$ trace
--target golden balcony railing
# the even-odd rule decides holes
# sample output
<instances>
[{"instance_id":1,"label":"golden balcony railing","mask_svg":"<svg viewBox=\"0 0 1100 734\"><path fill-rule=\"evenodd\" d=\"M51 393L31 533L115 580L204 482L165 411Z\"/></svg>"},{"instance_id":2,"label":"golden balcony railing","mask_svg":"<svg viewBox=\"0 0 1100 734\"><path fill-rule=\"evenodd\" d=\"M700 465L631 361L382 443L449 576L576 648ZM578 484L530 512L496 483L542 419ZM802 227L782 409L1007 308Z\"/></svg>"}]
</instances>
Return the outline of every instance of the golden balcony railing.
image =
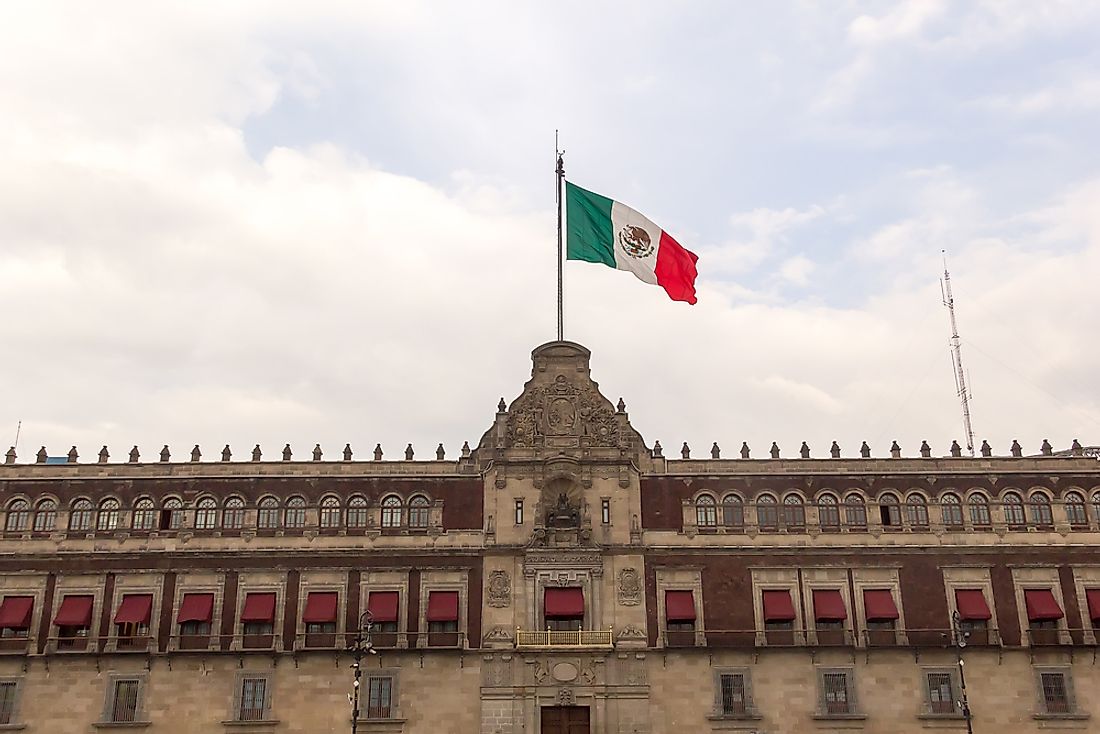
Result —
<instances>
[{"instance_id":1,"label":"golden balcony railing","mask_svg":"<svg viewBox=\"0 0 1100 734\"><path fill-rule=\"evenodd\" d=\"M605 630L516 630L515 646L519 648L609 648L614 646L612 628Z\"/></svg>"}]
</instances>

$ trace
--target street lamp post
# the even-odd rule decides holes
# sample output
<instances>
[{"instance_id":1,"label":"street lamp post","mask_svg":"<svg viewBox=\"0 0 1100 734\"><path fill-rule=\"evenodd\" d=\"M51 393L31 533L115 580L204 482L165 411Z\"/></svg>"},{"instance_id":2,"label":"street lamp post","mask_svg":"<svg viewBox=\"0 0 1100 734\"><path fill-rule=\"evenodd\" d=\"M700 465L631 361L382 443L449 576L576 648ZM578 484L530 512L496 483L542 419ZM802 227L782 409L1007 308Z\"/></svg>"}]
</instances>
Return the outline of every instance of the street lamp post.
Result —
<instances>
[{"instance_id":1,"label":"street lamp post","mask_svg":"<svg viewBox=\"0 0 1100 734\"><path fill-rule=\"evenodd\" d=\"M361 662L365 656L376 653L371 642L372 616L368 610L360 616L355 636L348 645L348 649L352 656L354 661L351 666L354 670L353 693L348 695L352 706L352 721L351 728L352 734L356 734L360 711L359 707L361 678Z\"/></svg>"},{"instance_id":2,"label":"street lamp post","mask_svg":"<svg viewBox=\"0 0 1100 734\"><path fill-rule=\"evenodd\" d=\"M961 698L960 704L966 724L968 734L973 734L972 723L972 716L968 701L962 652L966 646L969 632L962 629L960 615L956 610L952 616L952 627L960 680Z\"/></svg>"}]
</instances>

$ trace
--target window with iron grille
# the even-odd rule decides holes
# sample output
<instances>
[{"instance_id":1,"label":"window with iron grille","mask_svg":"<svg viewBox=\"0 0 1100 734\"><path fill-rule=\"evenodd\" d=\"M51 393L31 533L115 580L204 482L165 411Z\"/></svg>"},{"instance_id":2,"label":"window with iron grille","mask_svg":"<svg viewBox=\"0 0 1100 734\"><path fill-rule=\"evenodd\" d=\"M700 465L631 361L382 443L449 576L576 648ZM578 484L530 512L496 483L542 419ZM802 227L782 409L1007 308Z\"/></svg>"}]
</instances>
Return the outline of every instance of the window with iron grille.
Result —
<instances>
[{"instance_id":1,"label":"window with iron grille","mask_svg":"<svg viewBox=\"0 0 1100 734\"><path fill-rule=\"evenodd\" d=\"M140 679L126 678L113 680L111 687L111 700L108 712L108 721L115 723L127 723L137 721L139 695L141 683Z\"/></svg>"},{"instance_id":2,"label":"window with iron grille","mask_svg":"<svg viewBox=\"0 0 1100 734\"><path fill-rule=\"evenodd\" d=\"M392 677L386 676L370 677L368 681L368 697L366 711L366 719L387 719L392 718L392 703L393 681Z\"/></svg>"},{"instance_id":3,"label":"window with iron grille","mask_svg":"<svg viewBox=\"0 0 1100 734\"><path fill-rule=\"evenodd\" d=\"M744 674L721 674L720 679L720 711L723 716L736 716L748 714L745 679Z\"/></svg>"},{"instance_id":4,"label":"window with iron grille","mask_svg":"<svg viewBox=\"0 0 1100 734\"><path fill-rule=\"evenodd\" d=\"M826 716L842 716L855 714L854 697L850 680L851 676L850 671L829 670L820 672L821 706L821 713Z\"/></svg>"},{"instance_id":5,"label":"window with iron grille","mask_svg":"<svg viewBox=\"0 0 1100 734\"><path fill-rule=\"evenodd\" d=\"M240 696L236 719L240 721L259 721L265 719L265 707L267 688L267 678L245 677L240 680Z\"/></svg>"},{"instance_id":6,"label":"window with iron grille","mask_svg":"<svg viewBox=\"0 0 1100 734\"><path fill-rule=\"evenodd\" d=\"M18 685L17 681L2 681L0 684L0 725L8 725L15 722L15 710Z\"/></svg>"},{"instance_id":7,"label":"window with iron grille","mask_svg":"<svg viewBox=\"0 0 1100 734\"><path fill-rule=\"evenodd\" d=\"M928 698L928 709L930 713L935 714L949 715L958 713L955 704L955 697L953 687L953 677L951 673L938 671L926 673Z\"/></svg>"},{"instance_id":8,"label":"window with iron grille","mask_svg":"<svg viewBox=\"0 0 1100 734\"><path fill-rule=\"evenodd\" d=\"M1066 673L1060 672L1041 672L1040 676L1041 692L1045 712L1053 714L1071 713L1072 709Z\"/></svg>"}]
</instances>

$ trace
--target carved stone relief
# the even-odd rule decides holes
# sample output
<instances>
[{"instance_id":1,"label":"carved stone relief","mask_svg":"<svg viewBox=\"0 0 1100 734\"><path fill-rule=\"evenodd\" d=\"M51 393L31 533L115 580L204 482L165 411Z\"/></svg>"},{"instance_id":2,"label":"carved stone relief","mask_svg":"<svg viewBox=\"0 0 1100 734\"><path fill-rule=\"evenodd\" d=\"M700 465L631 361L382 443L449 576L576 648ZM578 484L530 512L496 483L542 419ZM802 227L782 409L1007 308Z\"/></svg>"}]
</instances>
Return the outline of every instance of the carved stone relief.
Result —
<instances>
[{"instance_id":1,"label":"carved stone relief","mask_svg":"<svg viewBox=\"0 0 1100 734\"><path fill-rule=\"evenodd\" d=\"M619 573L617 586L619 604L626 606L635 606L640 603L641 583L639 574L636 568L623 568Z\"/></svg>"},{"instance_id":2,"label":"carved stone relief","mask_svg":"<svg viewBox=\"0 0 1100 734\"><path fill-rule=\"evenodd\" d=\"M507 572L502 570L495 570L490 573L488 583L488 603L490 607L501 608L510 606L511 601L511 585L509 576Z\"/></svg>"},{"instance_id":3,"label":"carved stone relief","mask_svg":"<svg viewBox=\"0 0 1100 734\"><path fill-rule=\"evenodd\" d=\"M572 689L564 687L558 690L558 704L561 706L574 706L576 703L575 695Z\"/></svg>"},{"instance_id":4,"label":"carved stone relief","mask_svg":"<svg viewBox=\"0 0 1100 734\"><path fill-rule=\"evenodd\" d=\"M506 433L508 444L518 447L527 447L545 444L563 445L576 445L583 436L596 446L613 447L619 444L619 428L613 406L590 384L574 385L563 375L558 375L550 385L531 387L513 403L508 412Z\"/></svg>"}]
</instances>

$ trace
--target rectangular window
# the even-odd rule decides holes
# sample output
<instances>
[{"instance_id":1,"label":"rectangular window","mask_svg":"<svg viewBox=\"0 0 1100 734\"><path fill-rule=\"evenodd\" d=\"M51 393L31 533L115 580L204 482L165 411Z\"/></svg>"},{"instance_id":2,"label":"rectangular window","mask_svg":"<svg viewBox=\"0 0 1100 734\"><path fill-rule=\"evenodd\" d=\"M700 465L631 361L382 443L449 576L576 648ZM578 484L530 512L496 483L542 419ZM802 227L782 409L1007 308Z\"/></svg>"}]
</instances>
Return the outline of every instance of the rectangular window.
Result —
<instances>
[{"instance_id":1,"label":"rectangular window","mask_svg":"<svg viewBox=\"0 0 1100 734\"><path fill-rule=\"evenodd\" d=\"M392 687L393 681L391 677L370 677L368 683L368 698L366 715L368 719L387 719L392 718Z\"/></svg>"},{"instance_id":2,"label":"rectangular window","mask_svg":"<svg viewBox=\"0 0 1100 734\"><path fill-rule=\"evenodd\" d=\"M827 672L822 674L821 679L823 708L826 715L845 715L853 713L850 698L849 676L847 672Z\"/></svg>"},{"instance_id":3,"label":"rectangular window","mask_svg":"<svg viewBox=\"0 0 1100 734\"><path fill-rule=\"evenodd\" d=\"M1065 673L1055 672L1042 672L1040 678L1043 701L1046 713L1057 714L1071 712L1071 708L1066 677Z\"/></svg>"},{"instance_id":4,"label":"rectangular window","mask_svg":"<svg viewBox=\"0 0 1100 734\"><path fill-rule=\"evenodd\" d=\"M17 688L17 683L13 681L0 682L0 725L8 725L14 723Z\"/></svg>"},{"instance_id":5,"label":"rectangular window","mask_svg":"<svg viewBox=\"0 0 1100 734\"><path fill-rule=\"evenodd\" d=\"M604 524L610 524L610 499L605 498L601 500L601 522Z\"/></svg>"},{"instance_id":6,"label":"rectangular window","mask_svg":"<svg viewBox=\"0 0 1100 734\"><path fill-rule=\"evenodd\" d=\"M956 714L952 675L945 672L929 672L927 676L928 704L930 714Z\"/></svg>"},{"instance_id":7,"label":"rectangular window","mask_svg":"<svg viewBox=\"0 0 1100 734\"><path fill-rule=\"evenodd\" d=\"M241 680L240 699L237 720L242 721L259 721L264 719L265 703L267 680L263 678L244 678Z\"/></svg>"},{"instance_id":8,"label":"rectangular window","mask_svg":"<svg viewBox=\"0 0 1100 734\"><path fill-rule=\"evenodd\" d=\"M113 723L125 723L137 721L138 699L140 687L140 679L118 679L113 682L112 701L109 712L110 717L109 721Z\"/></svg>"},{"instance_id":9,"label":"rectangular window","mask_svg":"<svg viewBox=\"0 0 1100 734\"><path fill-rule=\"evenodd\" d=\"M516 499L514 505L514 516L516 525L522 525L524 522L524 504L522 499Z\"/></svg>"},{"instance_id":10,"label":"rectangular window","mask_svg":"<svg viewBox=\"0 0 1100 734\"><path fill-rule=\"evenodd\" d=\"M746 698L745 676L741 674L721 674L720 679L721 714L725 716L742 716L748 713Z\"/></svg>"}]
</instances>

